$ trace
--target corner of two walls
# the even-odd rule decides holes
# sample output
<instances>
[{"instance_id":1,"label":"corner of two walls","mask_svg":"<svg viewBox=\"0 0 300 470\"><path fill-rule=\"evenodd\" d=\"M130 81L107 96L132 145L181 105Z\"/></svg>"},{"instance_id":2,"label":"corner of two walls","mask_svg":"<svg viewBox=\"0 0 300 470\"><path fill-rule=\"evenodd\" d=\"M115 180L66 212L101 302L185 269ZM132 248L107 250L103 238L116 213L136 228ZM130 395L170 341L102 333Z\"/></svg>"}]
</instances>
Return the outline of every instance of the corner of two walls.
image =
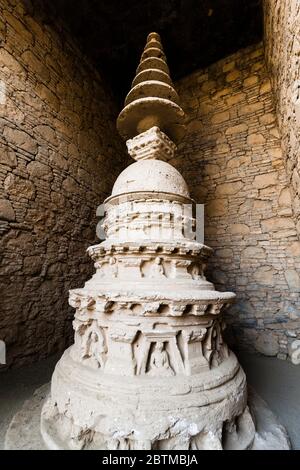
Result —
<instances>
[{"instance_id":1,"label":"corner of two walls","mask_svg":"<svg viewBox=\"0 0 300 470\"><path fill-rule=\"evenodd\" d=\"M0 204L1 262L0 266L1 288L0 338L6 342L8 365L20 365L40 359L65 348L72 339L72 309L68 307L68 289L82 286L93 270L93 264L85 252L89 245L96 242L96 208L110 192L113 182L126 163L125 151L115 129L116 109L111 96L101 77L89 64L65 31L55 31L25 9L22 2L0 0L0 110L0 149L1 187Z\"/></svg>"},{"instance_id":2,"label":"corner of two walls","mask_svg":"<svg viewBox=\"0 0 300 470\"><path fill-rule=\"evenodd\" d=\"M291 344L300 334L300 275L300 247L292 205L292 198L281 145L281 137L277 124L270 78L265 64L263 44L259 44L243 50L203 70L196 72L177 83L177 88L188 117L188 132L172 163L182 172L197 203L205 203L205 243L215 249L210 261L207 274L219 290L233 290L237 295L236 303L226 314L229 333L228 338L232 346L286 359L290 352Z\"/></svg>"},{"instance_id":3,"label":"corner of two walls","mask_svg":"<svg viewBox=\"0 0 300 470\"><path fill-rule=\"evenodd\" d=\"M267 66L269 71L274 92L274 99L279 126L282 136L282 146L285 157L286 169L292 193L292 205L297 224L298 235L300 232L300 155L299 151L300 133L300 2L296 0L264 0L265 57Z\"/></svg>"},{"instance_id":4,"label":"corner of two walls","mask_svg":"<svg viewBox=\"0 0 300 470\"><path fill-rule=\"evenodd\" d=\"M94 268L85 253L87 246L95 242L96 208L106 197L115 179L126 163L124 147L115 130L116 110L109 92L98 73L90 66L66 33L55 31L24 10L22 2L0 0L0 107L1 190L0 201L1 246L2 256L0 271L2 292L1 297L0 338L7 342L8 364L19 365L40 359L66 347L72 339L71 320L74 314L67 306L68 289L82 286ZM296 227L299 214L297 164L297 142L299 138L298 111L289 116L291 106L285 96L283 82L288 90L296 77L283 60L284 41L275 43L274 25L278 23L279 0L270 11L274 17L266 16L266 46L267 64L271 65L279 123L278 129L269 74L266 68L262 44L250 47L180 81L177 87L189 119L187 135L172 163L183 173L197 202L206 204L205 242L216 250L209 264L208 275L219 290L231 290L237 293L237 303L226 313L232 342L239 347L286 359L290 351L291 344L300 334L299 268L300 264L300 245ZM298 47L295 40L289 43L291 48Z\"/></svg>"}]
</instances>

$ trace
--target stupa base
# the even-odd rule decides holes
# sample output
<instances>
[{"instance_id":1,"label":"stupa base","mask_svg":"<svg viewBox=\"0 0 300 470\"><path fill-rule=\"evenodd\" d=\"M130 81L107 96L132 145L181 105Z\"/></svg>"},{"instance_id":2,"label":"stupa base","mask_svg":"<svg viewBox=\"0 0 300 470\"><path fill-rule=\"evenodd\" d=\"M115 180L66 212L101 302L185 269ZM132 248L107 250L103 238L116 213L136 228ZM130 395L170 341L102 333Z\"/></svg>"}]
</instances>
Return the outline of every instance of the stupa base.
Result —
<instances>
[{"instance_id":1,"label":"stupa base","mask_svg":"<svg viewBox=\"0 0 300 470\"><path fill-rule=\"evenodd\" d=\"M60 438L54 421L52 429L50 426L43 430L43 437L41 431L41 413L44 406L50 395L50 383L38 388L31 398L25 402L22 408L14 417L10 425L6 434L5 445L5 449L10 450L26 450L67 449L74 449L74 447L70 446L68 441L64 441ZM290 442L286 431L266 404L253 390L249 390L248 403L250 412L254 422L256 430L249 449L254 450L290 450ZM107 450L106 444L99 442L98 449ZM209 438L205 449L217 449L212 445L208 446ZM241 449L241 447L232 445L231 448ZM247 432L245 432L244 439L247 437ZM226 443L226 432L224 438Z\"/></svg>"},{"instance_id":2,"label":"stupa base","mask_svg":"<svg viewBox=\"0 0 300 470\"><path fill-rule=\"evenodd\" d=\"M215 449L247 449L251 447L255 434L255 427L247 406L247 392L245 375L232 351L220 364L210 369L191 375L175 374L171 368L161 370L161 376L156 368L143 375L121 376L96 369L76 360L76 349L73 345L64 354L58 363L52 377L51 396L43 407L41 421L41 432L48 447L54 449L63 447L78 449L162 450Z\"/></svg>"}]
</instances>

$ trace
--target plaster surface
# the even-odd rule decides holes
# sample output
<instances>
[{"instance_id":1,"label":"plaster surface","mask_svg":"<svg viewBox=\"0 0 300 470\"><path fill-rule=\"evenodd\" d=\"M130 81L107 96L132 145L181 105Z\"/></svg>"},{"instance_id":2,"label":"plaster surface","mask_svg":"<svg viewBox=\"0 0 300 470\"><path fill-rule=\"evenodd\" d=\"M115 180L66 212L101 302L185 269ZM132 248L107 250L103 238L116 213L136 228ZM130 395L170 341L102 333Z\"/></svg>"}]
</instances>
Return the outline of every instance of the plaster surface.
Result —
<instances>
[{"instance_id":1,"label":"plaster surface","mask_svg":"<svg viewBox=\"0 0 300 470\"><path fill-rule=\"evenodd\" d=\"M293 450L300 449L300 423L298 418L300 413L300 404L298 399L300 383L300 377L295 366L288 362L273 358L244 353L240 353L238 357L247 375L248 382L258 393L278 417L280 422L283 423L290 437ZM7 429L14 415L19 412L25 401L29 400L36 389L49 382L59 355L54 355L38 363L18 369L7 371L3 376L4 380L0 384L0 449L4 448L4 440Z\"/></svg>"}]
</instances>

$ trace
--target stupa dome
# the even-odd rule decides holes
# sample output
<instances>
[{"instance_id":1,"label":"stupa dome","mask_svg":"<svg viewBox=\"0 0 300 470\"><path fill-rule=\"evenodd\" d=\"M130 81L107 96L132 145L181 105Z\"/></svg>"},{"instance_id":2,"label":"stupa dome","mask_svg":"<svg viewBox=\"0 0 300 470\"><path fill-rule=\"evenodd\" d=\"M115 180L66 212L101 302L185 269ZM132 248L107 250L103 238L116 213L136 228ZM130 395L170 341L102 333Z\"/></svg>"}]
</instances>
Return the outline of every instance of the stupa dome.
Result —
<instances>
[{"instance_id":1,"label":"stupa dome","mask_svg":"<svg viewBox=\"0 0 300 470\"><path fill-rule=\"evenodd\" d=\"M170 193L189 198L189 193L187 185L184 179L178 171L171 165L163 161L150 159L136 162L127 167L118 177L113 187L112 196L115 196L126 193L139 192L163 192Z\"/></svg>"}]
</instances>

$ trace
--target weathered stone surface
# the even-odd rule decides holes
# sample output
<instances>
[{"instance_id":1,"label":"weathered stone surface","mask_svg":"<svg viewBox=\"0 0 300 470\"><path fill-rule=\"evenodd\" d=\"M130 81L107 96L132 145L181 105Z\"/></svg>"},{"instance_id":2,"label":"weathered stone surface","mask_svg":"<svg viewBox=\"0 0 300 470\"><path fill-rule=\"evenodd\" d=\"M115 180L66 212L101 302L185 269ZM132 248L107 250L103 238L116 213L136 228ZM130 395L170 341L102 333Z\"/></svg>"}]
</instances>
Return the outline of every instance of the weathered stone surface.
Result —
<instances>
[{"instance_id":1,"label":"weathered stone surface","mask_svg":"<svg viewBox=\"0 0 300 470\"><path fill-rule=\"evenodd\" d=\"M276 356L279 350L279 346L277 338L273 336L272 332L260 332L256 341L255 346L256 344L256 349L263 354L269 356Z\"/></svg>"},{"instance_id":2,"label":"weathered stone surface","mask_svg":"<svg viewBox=\"0 0 300 470\"><path fill-rule=\"evenodd\" d=\"M290 188L283 188L281 192L280 193L278 200L279 205L287 207L291 207L292 202Z\"/></svg>"},{"instance_id":3,"label":"weathered stone surface","mask_svg":"<svg viewBox=\"0 0 300 470\"><path fill-rule=\"evenodd\" d=\"M88 249L97 271L83 288L70 290L69 302L76 310L73 326L75 331L74 344L64 353L53 373L51 394L43 406L41 417L41 432L48 449L111 449L211 449L250 448L255 436L255 426L248 409L245 377L235 357L224 342L222 335L225 326L221 316L221 309L232 302L235 296L232 292L218 292L203 274L210 249L190 236L186 226L192 227L195 221L191 210L187 212L186 204L191 202L187 185L179 172L167 162L168 154L174 150L167 137L156 125L148 129L148 117L153 117L152 110L146 106L139 109L138 119L146 128L130 139L127 143L128 151L138 161L129 166L119 175L105 204L105 241ZM149 33L139 68L148 75L160 71L161 63L167 64L156 57L164 57L159 34ZM134 81L118 119L120 132L125 135L134 132L131 119L135 122L140 104L135 94L139 73ZM155 119L170 133L172 128L165 112L170 102L158 106ZM143 85L144 95L160 103L161 83L156 89ZM227 422L236 423L248 432L240 434L239 429L225 426ZM226 258L232 258L232 249L221 253ZM116 385L122 376L124 379L121 392ZM215 164L208 174L218 170ZM27 266L39 265L30 261ZM135 106L130 108L130 98ZM180 422L180 429L174 424Z\"/></svg>"},{"instance_id":4,"label":"weathered stone surface","mask_svg":"<svg viewBox=\"0 0 300 470\"><path fill-rule=\"evenodd\" d=\"M263 231L267 232L271 231L275 231L289 229L294 229L295 227L294 221L290 218L286 217L273 217L273 218L262 220L261 224L262 226Z\"/></svg>"},{"instance_id":5,"label":"weathered stone surface","mask_svg":"<svg viewBox=\"0 0 300 470\"><path fill-rule=\"evenodd\" d=\"M27 132L23 130L7 127L5 127L3 133L4 138L12 145L31 154L35 155L37 152L38 144L31 135Z\"/></svg>"},{"instance_id":6,"label":"weathered stone surface","mask_svg":"<svg viewBox=\"0 0 300 470\"><path fill-rule=\"evenodd\" d=\"M10 173L4 180L4 189L11 197L15 197L17 201L18 200L24 198L28 199L30 200L34 198L35 194L35 188L34 184L30 181L16 176Z\"/></svg>"},{"instance_id":7,"label":"weathered stone surface","mask_svg":"<svg viewBox=\"0 0 300 470\"><path fill-rule=\"evenodd\" d=\"M295 241L289 245L287 249L290 255L298 257L300 256L300 243L299 241Z\"/></svg>"},{"instance_id":8,"label":"weathered stone surface","mask_svg":"<svg viewBox=\"0 0 300 470\"><path fill-rule=\"evenodd\" d=\"M227 199L215 199L215 200L208 202L205 206L205 212L208 216L213 217L218 217L226 214L228 210L228 203Z\"/></svg>"},{"instance_id":9,"label":"weathered stone surface","mask_svg":"<svg viewBox=\"0 0 300 470\"><path fill-rule=\"evenodd\" d=\"M275 185L277 181L278 175L275 171L274 173L271 173L263 175L259 175L255 176L253 183L256 188L258 189L267 188L267 187Z\"/></svg>"},{"instance_id":10,"label":"weathered stone surface","mask_svg":"<svg viewBox=\"0 0 300 470\"><path fill-rule=\"evenodd\" d=\"M5 438L5 450L47 450L46 446L40 430L40 419L41 411L46 399L50 392L50 384L45 384L34 392L33 396L23 404L21 409L17 412L9 426ZM256 424L256 432L251 450L289 450L290 446L289 439L286 431L264 401L251 389L249 391L249 407L254 420Z\"/></svg>"},{"instance_id":11,"label":"weathered stone surface","mask_svg":"<svg viewBox=\"0 0 300 470\"><path fill-rule=\"evenodd\" d=\"M259 284L264 285L268 285L272 286L274 283L274 276L275 272L273 268L268 266L262 266L255 271L253 275L254 278Z\"/></svg>"},{"instance_id":12,"label":"weathered stone surface","mask_svg":"<svg viewBox=\"0 0 300 470\"><path fill-rule=\"evenodd\" d=\"M227 98L227 105L230 106L231 106L243 101L245 99L246 95L245 93L237 93Z\"/></svg>"},{"instance_id":13,"label":"weathered stone surface","mask_svg":"<svg viewBox=\"0 0 300 470\"><path fill-rule=\"evenodd\" d=\"M298 272L294 269L287 269L285 272L285 277L290 289L293 291L300 291L300 277Z\"/></svg>"},{"instance_id":14,"label":"weathered stone surface","mask_svg":"<svg viewBox=\"0 0 300 470\"><path fill-rule=\"evenodd\" d=\"M229 313L231 332L235 333L237 346L255 351L256 332L266 329L279 341L285 338L286 322L292 322L289 328L299 334L299 319L300 303L297 296L293 307L283 308L286 300L297 293L297 277L293 271L299 272L299 261L300 251L294 216L298 210L294 206L297 198L289 195L290 178L294 177L292 185L300 187L294 163L290 165L290 174L286 174L285 161L290 159L289 147L281 148L281 133L279 132L270 75L264 62L264 51L262 45L256 45L222 60L205 71L209 80L215 80L215 94L199 92L197 73L179 81L179 94L187 101L193 95L191 126L196 120L202 124L191 136L187 135L181 147L185 155L180 161L180 153L176 160L176 166L183 171L184 175L192 189L197 202L205 203L205 241L217 251L208 266L208 276L223 288L230 283L237 295L238 305L243 301L243 309L231 307ZM283 41L278 49L270 42L268 51L278 59L280 54L286 53ZM229 84L226 80L227 75L235 70L242 74ZM230 119L216 124L213 130L211 125L227 113L231 114ZM288 344L280 343L280 354L288 355ZM291 145L296 149L299 141L294 134ZM289 286L286 277L286 270L292 270ZM275 12L273 5L267 17ZM286 139L290 134L285 126ZM201 191L196 190L201 182ZM229 248L233 254L229 257Z\"/></svg>"},{"instance_id":15,"label":"weathered stone surface","mask_svg":"<svg viewBox=\"0 0 300 470\"><path fill-rule=\"evenodd\" d=\"M0 211L1 227L0 242L1 262L0 273L2 285L1 292L0 338L7 343L7 366L20 365L41 359L71 343L71 320L67 298L67 291L72 285L82 284L91 271L91 267L84 258L78 266L75 255L85 252L88 245L96 240L96 209L111 188L114 178L127 162L120 159L126 154L115 128L116 107L105 84L93 67L86 60L66 32L57 27L45 27L35 6L25 13L21 2L9 2L5 0L0 3L0 18L7 33L3 39L1 34L0 62L1 80L6 86L5 102L1 104L0 160ZM86 133L86 142L79 140L80 133ZM76 239L76 249L72 248Z\"/></svg>"},{"instance_id":16,"label":"weathered stone surface","mask_svg":"<svg viewBox=\"0 0 300 470\"><path fill-rule=\"evenodd\" d=\"M218 113L213 116L211 121L213 125L214 124L217 124L222 123L229 120L230 118L230 116L229 112L225 111L225 112Z\"/></svg>"},{"instance_id":17,"label":"weathered stone surface","mask_svg":"<svg viewBox=\"0 0 300 470\"><path fill-rule=\"evenodd\" d=\"M248 258L253 260L266 258L265 257L265 251L262 247L256 246L250 246L246 248L241 253L243 258Z\"/></svg>"},{"instance_id":18,"label":"weathered stone surface","mask_svg":"<svg viewBox=\"0 0 300 470\"><path fill-rule=\"evenodd\" d=\"M37 161L33 161L28 164L27 169L30 175L33 179L38 178L40 178L48 180L52 180L53 178L52 172L50 167L47 165L41 162Z\"/></svg>"},{"instance_id":19,"label":"weathered stone surface","mask_svg":"<svg viewBox=\"0 0 300 470\"><path fill-rule=\"evenodd\" d=\"M244 132L246 132L248 130L248 126L246 124L242 123L243 124L238 124L234 126L228 128L225 132L226 135L237 134Z\"/></svg>"},{"instance_id":20,"label":"weathered stone surface","mask_svg":"<svg viewBox=\"0 0 300 470\"><path fill-rule=\"evenodd\" d=\"M257 84L259 82L259 78L258 75L255 75L248 77L244 80L243 84L245 88L250 87Z\"/></svg>"},{"instance_id":21,"label":"weathered stone surface","mask_svg":"<svg viewBox=\"0 0 300 470\"><path fill-rule=\"evenodd\" d=\"M229 73L227 74L226 79L227 82L231 82L236 80L241 77L241 73L240 71L235 69L236 70L233 70Z\"/></svg>"},{"instance_id":22,"label":"weathered stone surface","mask_svg":"<svg viewBox=\"0 0 300 470\"><path fill-rule=\"evenodd\" d=\"M217 186L216 190L216 194L217 196L221 196L230 195L238 193L243 186L243 185L242 181L234 181L232 182L226 183L222 183Z\"/></svg>"},{"instance_id":23,"label":"weathered stone surface","mask_svg":"<svg viewBox=\"0 0 300 470\"><path fill-rule=\"evenodd\" d=\"M274 98L276 106L277 118L282 137L282 142L286 160L286 169L289 177L292 181L291 187L292 191L293 207L295 215L298 221L300 220L300 205L299 178L293 178L294 173L299 173L300 164L299 155L299 143L300 137L299 114L300 105L299 96L299 82L300 78L299 61L300 9L300 3L294 0L288 0L284 3L279 0L264 0L264 19L266 54L266 59L268 67L270 71L272 83L274 90ZM297 224L299 234L300 224Z\"/></svg>"},{"instance_id":24,"label":"weathered stone surface","mask_svg":"<svg viewBox=\"0 0 300 470\"><path fill-rule=\"evenodd\" d=\"M6 199L0 199L0 219L3 219L9 221L14 221L15 219L15 213L12 205L10 201Z\"/></svg>"},{"instance_id":25,"label":"weathered stone surface","mask_svg":"<svg viewBox=\"0 0 300 470\"><path fill-rule=\"evenodd\" d=\"M265 138L262 134L258 133L256 134L250 134L247 139L247 141L248 145L261 145L265 143Z\"/></svg>"},{"instance_id":26,"label":"weathered stone surface","mask_svg":"<svg viewBox=\"0 0 300 470\"><path fill-rule=\"evenodd\" d=\"M233 224L228 226L228 231L234 235L244 235L249 233L250 231L250 229L248 225L244 224Z\"/></svg>"}]
</instances>

